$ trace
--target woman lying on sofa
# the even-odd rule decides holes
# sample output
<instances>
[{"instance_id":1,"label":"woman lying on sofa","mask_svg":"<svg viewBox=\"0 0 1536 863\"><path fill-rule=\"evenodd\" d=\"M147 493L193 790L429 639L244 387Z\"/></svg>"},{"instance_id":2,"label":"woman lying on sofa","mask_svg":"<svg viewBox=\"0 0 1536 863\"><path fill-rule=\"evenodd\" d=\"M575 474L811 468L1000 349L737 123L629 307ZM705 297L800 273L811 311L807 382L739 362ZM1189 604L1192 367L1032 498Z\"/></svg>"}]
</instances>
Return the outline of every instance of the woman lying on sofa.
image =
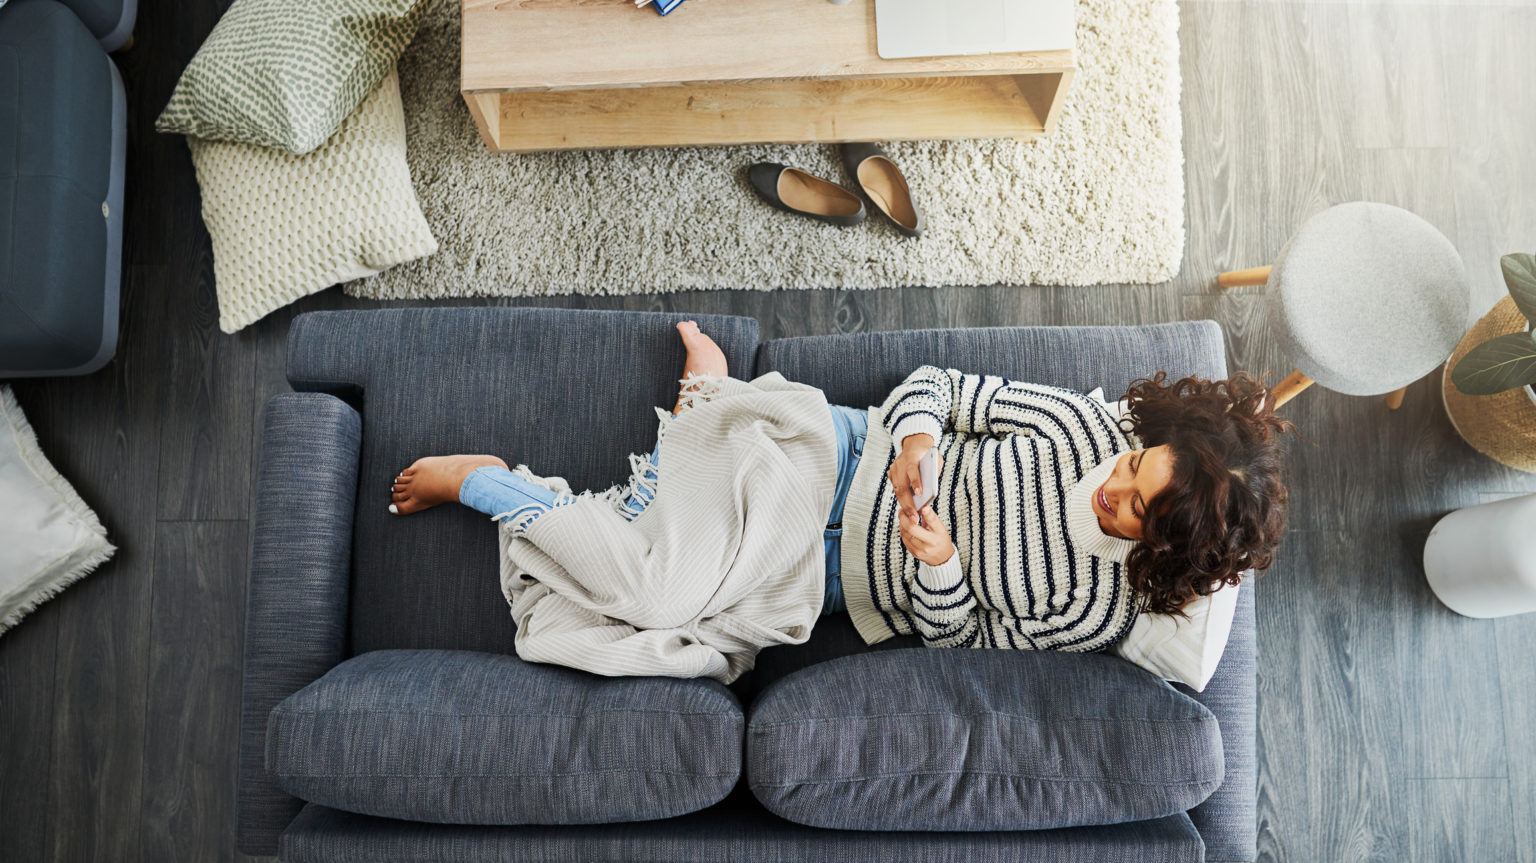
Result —
<instances>
[{"instance_id":1,"label":"woman lying on sofa","mask_svg":"<svg viewBox=\"0 0 1536 863\"><path fill-rule=\"evenodd\" d=\"M831 405L839 452L837 491L828 517L825 614L846 608L867 643L916 632L928 646L1099 651L1124 637L1138 613L1175 614L1196 598L1241 581L1242 572L1267 568L1283 531L1287 499L1277 435L1290 427L1265 404L1266 389L1246 373L1216 382L1187 378L1170 382L1162 371L1129 387L1122 421L1110 405L1075 391L924 365L894 389L879 410L881 451L864 452L870 411ZM529 520L567 501L490 454L422 457L394 478L390 511L403 516L455 500L494 517ZM692 321L678 324L688 354L676 413L688 407L690 378L728 375L725 355ZM938 495L918 510L913 496L922 497L919 462L938 447ZM654 492L650 482L622 502L625 518L640 515ZM648 460L653 475L660 446Z\"/></svg>"}]
</instances>

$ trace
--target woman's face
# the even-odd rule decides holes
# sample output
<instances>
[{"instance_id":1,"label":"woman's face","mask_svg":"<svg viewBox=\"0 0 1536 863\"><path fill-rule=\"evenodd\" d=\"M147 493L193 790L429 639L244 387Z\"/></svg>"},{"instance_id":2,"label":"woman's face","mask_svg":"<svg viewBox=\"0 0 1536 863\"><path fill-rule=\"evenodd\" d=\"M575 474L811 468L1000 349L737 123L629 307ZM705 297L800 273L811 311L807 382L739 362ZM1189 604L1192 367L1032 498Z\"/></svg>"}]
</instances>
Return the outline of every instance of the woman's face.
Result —
<instances>
[{"instance_id":1,"label":"woman's face","mask_svg":"<svg viewBox=\"0 0 1536 863\"><path fill-rule=\"evenodd\" d=\"M1120 456L1112 473L1092 497L1092 506L1102 531L1108 535L1135 540L1144 539L1143 522L1152 500L1170 485L1173 473L1172 451L1167 444L1155 447L1131 451Z\"/></svg>"}]
</instances>

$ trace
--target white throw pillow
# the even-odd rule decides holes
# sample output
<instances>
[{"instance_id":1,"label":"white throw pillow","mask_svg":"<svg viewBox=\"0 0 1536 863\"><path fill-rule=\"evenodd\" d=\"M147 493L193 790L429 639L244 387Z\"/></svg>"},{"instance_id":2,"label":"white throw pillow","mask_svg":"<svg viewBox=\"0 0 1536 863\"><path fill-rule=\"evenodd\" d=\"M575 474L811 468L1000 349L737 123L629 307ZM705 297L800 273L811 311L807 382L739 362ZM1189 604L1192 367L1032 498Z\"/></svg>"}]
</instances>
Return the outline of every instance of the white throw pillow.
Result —
<instances>
[{"instance_id":1,"label":"white throw pillow","mask_svg":"<svg viewBox=\"0 0 1536 863\"><path fill-rule=\"evenodd\" d=\"M1197 691L1203 691L1221 660L1230 633L1240 586L1225 586L1208 596L1198 597L1183 609L1190 616L1187 621L1175 615L1142 613L1137 616L1128 634L1109 651L1167 680L1181 682Z\"/></svg>"},{"instance_id":2,"label":"white throw pillow","mask_svg":"<svg viewBox=\"0 0 1536 863\"><path fill-rule=\"evenodd\" d=\"M115 551L97 517L41 453L34 434L8 386L0 386L0 634L16 624L29 612L110 558Z\"/></svg>"},{"instance_id":3,"label":"white throw pillow","mask_svg":"<svg viewBox=\"0 0 1536 863\"><path fill-rule=\"evenodd\" d=\"M1188 621L1175 615L1142 613L1137 616L1128 634L1108 651L1148 670L1164 679L1183 683L1198 691L1203 691L1218 665L1229 637L1240 587L1226 586L1211 595L1197 598L1184 608ZM1087 394L1103 404L1112 417L1119 421L1127 406L1125 401L1110 403L1105 401L1101 387Z\"/></svg>"},{"instance_id":4,"label":"white throw pillow","mask_svg":"<svg viewBox=\"0 0 1536 863\"><path fill-rule=\"evenodd\" d=\"M438 247L416 198L406 160L405 128L397 74L394 67L325 144L303 155L255 145L187 138L202 194L202 210L212 241L221 330L231 333L300 298L339 283L379 273L392 266L437 252Z\"/></svg>"}]
</instances>

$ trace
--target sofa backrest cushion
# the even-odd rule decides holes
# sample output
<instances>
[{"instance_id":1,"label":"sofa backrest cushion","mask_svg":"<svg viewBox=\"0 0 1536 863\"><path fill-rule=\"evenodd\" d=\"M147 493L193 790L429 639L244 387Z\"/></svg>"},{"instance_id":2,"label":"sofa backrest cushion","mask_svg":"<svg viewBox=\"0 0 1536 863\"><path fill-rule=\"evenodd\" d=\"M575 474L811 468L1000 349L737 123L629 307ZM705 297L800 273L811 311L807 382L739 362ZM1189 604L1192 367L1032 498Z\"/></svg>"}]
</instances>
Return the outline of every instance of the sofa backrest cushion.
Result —
<instances>
[{"instance_id":1,"label":"sofa backrest cushion","mask_svg":"<svg viewBox=\"0 0 1536 863\"><path fill-rule=\"evenodd\" d=\"M654 677L606 678L558 666L527 663L513 656L462 651L386 650L355 656L279 704L269 715L266 766L283 789L300 799L360 814L445 824L588 824L668 818L708 807L727 797L740 776L744 719L738 700L715 680Z\"/></svg>"},{"instance_id":2,"label":"sofa backrest cushion","mask_svg":"<svg viewBox=\"0 0 1536 863\"><path fill-rule=\"evenodd\" d=\"M1168 816L1196 806L1222 782L1224 770L1220 728L1210 711L1150 673L1114 656L992 649L944 650L917 648L843 657L802 670L771 685L751 705L747 731L747 778L754 795L772 812L797 823L829 829L923 831L1009 831L1109 824Z\"/></svg>"},{"instance_id":3,"label":"sofa backrest cushion","mask_svg":"<svg viewBox=\"0 0 1536 863\"><path fill-rule=\"evenodd\" d=\"M822 388L830 402L856 407L878 405L911 371L924 363L1025 381L1067 387L1085 392L1101 386L1107 398L1119 399L1134 379L1165 369L1174 378L1189 374L1218 379L1227 375L1221 330L1213 321L1190 321L1136 326L1051 326L926 329L780 338L765 342L759 350L754 375L777 370L788 378Z\"/></svg>"},{"instance_id":4,"label":"sofa backrest cushion","mask_svg":"<svg viewBox=\"0 0 1536 863\"><path fill-rule=\"evenodd\" d=\"M389 486L397 472L423 455L489 452L543 476L561 476L575 489L604 489L629 478L628 453L648 453L656 442L656 408L675 404L685 354L675 323L691 318L723 348L733 375L748 375L759 336L757 320L746 317L534 308L466 307L310 313L298 316L291 327L287 371L293 389L329 392L352 402L363 416L349 620L349 654L392 648L458 649L513 653L515 629L498 581L498 534L488 517L455 504L404 517L388 514Z\"/></svg>"}]
</instances>

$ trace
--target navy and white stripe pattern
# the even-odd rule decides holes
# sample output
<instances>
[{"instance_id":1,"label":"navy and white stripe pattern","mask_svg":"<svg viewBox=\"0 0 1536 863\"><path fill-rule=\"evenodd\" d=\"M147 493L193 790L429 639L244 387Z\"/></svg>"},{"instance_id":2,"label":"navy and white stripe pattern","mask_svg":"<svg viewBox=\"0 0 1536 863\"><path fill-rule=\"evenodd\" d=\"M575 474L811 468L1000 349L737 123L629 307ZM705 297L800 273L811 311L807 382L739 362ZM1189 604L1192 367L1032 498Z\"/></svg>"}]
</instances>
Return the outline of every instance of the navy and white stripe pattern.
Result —
<instances>
[{"instance_id":1,"label":"navy and white stripe pattern","mask_svg":"<svg viewBox=\"0 0 1536 863\"><path fill-rule=\"evenodd\" d=\"M1099 651L1119 640L1137 613L1122 563L1135 542L1102 534L1088 498L1113 469L1117 456L1138 446L1095 400L1074 391L924 365L891 392L872 423L844 522L859 542L844 541L843 580L849 611L867 644L898 635L920 634L928 646ZM944 464L935 509L955 540L956 554L937 568L914 559L901 542L896 515L899 504L886 475L905 437L922 432L934 436Z\"/></svg>"}]
</instances>

